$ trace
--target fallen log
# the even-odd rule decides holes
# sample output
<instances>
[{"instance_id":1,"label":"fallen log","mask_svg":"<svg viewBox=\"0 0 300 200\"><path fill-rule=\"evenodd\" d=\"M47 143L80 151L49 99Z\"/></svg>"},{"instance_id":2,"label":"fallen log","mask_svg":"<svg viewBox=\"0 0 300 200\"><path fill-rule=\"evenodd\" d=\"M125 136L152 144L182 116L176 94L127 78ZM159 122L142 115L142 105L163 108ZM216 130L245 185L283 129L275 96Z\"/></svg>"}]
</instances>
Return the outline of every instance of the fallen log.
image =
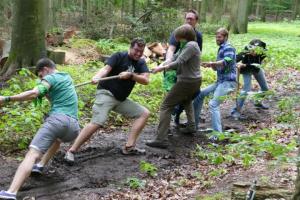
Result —
<instances>
[{"instance_id":1,"label":"fallen log","mask_svg":"<svg viewBox=\"0 0 300 200\"><path fill-rule=\"evenodd\" d=\"M284 187L278 187L266 185L258 185L260 184L256 185L256 192L254 200L258 200L275 199L287 199L285 200L291 199L294 191L288 188ZM252 184L247 183L239 182L238 183L234 183L233 186L231 195L231 199L234 200L245 200L248 191L251 185Z\"/></svg>"}]
</instances>

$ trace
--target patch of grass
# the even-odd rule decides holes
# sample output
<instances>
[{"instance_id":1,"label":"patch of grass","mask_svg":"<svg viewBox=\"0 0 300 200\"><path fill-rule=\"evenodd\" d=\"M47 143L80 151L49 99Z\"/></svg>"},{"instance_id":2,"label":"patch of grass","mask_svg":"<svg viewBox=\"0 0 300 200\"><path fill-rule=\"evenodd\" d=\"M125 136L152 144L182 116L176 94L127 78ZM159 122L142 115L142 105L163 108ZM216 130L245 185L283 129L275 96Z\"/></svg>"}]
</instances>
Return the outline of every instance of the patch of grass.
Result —
<instances>
[{"instance_id":1,"label":"patch of grass","mask_svg":"<svg viewBox=\"0 0 300 200\"><path fill-rule=\"evenodd\" d=\"M293 96L295 97L286 97L280 100L277 104L278 107L280 111L280 114L276 116L276 118L277 122L282 123L286 123L293 124L297 126L299 124L295 124L299 121L297 120L299 117L299 113L295 112L294 109L298 104L299 106L300 101L299 97Z\"/></svg>"},{"instance_id":2,"label":"patch of grass","mask_svg":"<svg viewBox=\"0 0 300 200\"><path fill-rule=\"evenodd\" d=\"M263 129L255 133L247 135L242 135L238 133L220 133L216 132L212 134L216 135L220 141L228 141L228 144L216 146L210 145L206 148L197 145L196 149L194 153L195 157L201 160L207 160L211 164L215 165L228 164L239 164L245 167L249 167L255 164L257 157L263 157L267 159L275 159L278 161L293 161L289 160L288 153L296 149L296 141L293 140L288 143L290 144L278 144L277 139L283 136L285 134L278 130L274 129ZM216 176L220 175L224 172L221 170L219 171L215 171L210 175Z\"/></svg>"},{"instance_id":3,"label":"patch of grass","mask_svg":"<svg viewBox=\"0 0 300 200\"><path fill-rule=\"evenodd\" d=\"M144 161L141 161L140 164L140 171L141 171L151 176L152 177L156 176L157 174L157 167L156 167L152 164L148 162Z\"/></svg>"},{"instance_id":4,"label":"patch of grass","mask_svg":"<svg viewBox=\"0 0 300 200\"><path fill-rule=\"evenodd\" d=\"M137 178L133 177L129 177L131 178L127 178L126 182L126 186L127 184L131 189L135 189L144 188L144 187L146 183L146 181L145 180L141 180Z\"/></svg>"},{"instance_id":5,"label":"patch of grass","mask_svg":"<svg viewBox=\"0 0 300 200\"><path fill-rule=\"evenodd\" d=\"M70 44L72 48L78 48L76 49L91 47L95 47L96 42L94 40L88 39L78 38L74 37L70 39Z\"/></svg>"},{"instance_id":6,"label":"patch of grass","mask_svg":"<svg viewBox=\"0 0 300 200\"><path fill-rule=\"evenodd\" d=\"M129 47L129 44L127 43L121 43L116 40L116 42L112 40L108 39L100 39L100 40L96 42L96 48L101 54L110 55L113 53L120 51L127 51Z\"/></svg>"}]
</instances>

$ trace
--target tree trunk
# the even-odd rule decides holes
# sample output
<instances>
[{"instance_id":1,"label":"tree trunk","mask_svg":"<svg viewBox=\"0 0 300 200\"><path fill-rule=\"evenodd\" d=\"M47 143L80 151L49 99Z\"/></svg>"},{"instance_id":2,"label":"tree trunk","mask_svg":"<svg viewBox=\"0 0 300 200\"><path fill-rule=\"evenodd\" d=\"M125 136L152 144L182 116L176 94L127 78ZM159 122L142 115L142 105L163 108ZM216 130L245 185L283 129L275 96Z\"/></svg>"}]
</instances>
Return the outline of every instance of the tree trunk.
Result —
<instances>
[{"instance_id":1,"label":"tree trunk","mask_svg":"<svg viewBox=\"0 0 300 200\"><path fill-rule=\"evenodd\" d=\"M206 22L206 18L207 6L207 0L202 0L201 4L200 19L201 24L202 22L205 23Z\"/></svg>"},{"instance_id":2,"label":"tree trunk","mask_svg":"<svg viewBox=\"0 0 300 200\"><path fill-rule=\"evenodd\" d=\"M300 0L294 0L293 7L292 16L292 20L296 20L299 10L299 8Z\"/></svg>"},{"instance_id":3,"label":"tree trunk","mask_svg":"<svg viewBox=\"0 0 300 200\"><path fill-rule=\"evenodd\" d=\"M211 18L212 23L216 23L220 22L221 18L223 14L223 0L215 0L213 1L213 5L212 20Z\"/></svg>"},{"instance_id":4,"label":"tree trunk","mask_svg":"<svg viewBox=\"0 0 300 200\"><path fill-rule=\"evenodd\" d=\"M187 10L194 8L193 7L193 0L189 0L188 3Z\"/></svg>"},{"instance_id":5,"label":"tree trunk","mask_svg":"<svg viewBox=\"0 0 300 200\"><path fill-rule=\"evenodd\" d=\"M132 17L136 17L136 0L132 0Z\"/></svg>"},{"instance_id":6,"label":"tree trunk","mask_svg":"<svg viewBox=\"0 0 300 200\"><path fill-rule=\"evenodd\" d=\"M239 33L247 33L248 22L249 4L249 0L245 0L242 2L241 2L238 0L232 0L232 8L230 17L231 21L230 28L231 32L238 34Z\"/></svg>"},{"instance_id":7,"label":"tree trunk","mask_svg":"<svg viewBox=\"0 0 300 200\"><path fill-rule=\"evenodd\" d=\"M196 3L197 9L197 11L200 15L201 11L201 7L202 3L201 1L197 1L197 5Z\"/></svg>"},{"instance_id":8,"label":"tree trunk","mask_svg":"<svg viewBox=\"0 0 300 200\"><path fill-rule=\"evenodd\" d=\"M36 64L37 60L42 57L46 56L45 39L45 7L45 0L13 0L13 7L14 11L13 13L12 36L12 42L10 54L5 66L1 69L0 73L1 79L7 79L19 68L33 66Z\"/></svg>"},{"instance_id":9,"label":"tree trunk","mask_svg":"<svg viewBox=\"0 0 300 200\"><path fill-rule=\"evenodd\" d=\"M54 12L53 5L53 0L47 0L47 8L46 6L47 12L47 30L51 30L53 28L54 24L53 19L54 21L53 14L53 10Z\"/></svg>"},{"instance_id":10,"label":"tree trunk","mask_svg":"<svg viewBox=\"0 0 300 200\"><path fill-rule=\"evenodd\" d=\"M297 169L298 173L297 178L295 184L295 192L293 198L293 200L300 200L300 162L298 162L297 165ZM298 157L300 154L300 148L298 148Z\"/></svg>"}]
</instances>

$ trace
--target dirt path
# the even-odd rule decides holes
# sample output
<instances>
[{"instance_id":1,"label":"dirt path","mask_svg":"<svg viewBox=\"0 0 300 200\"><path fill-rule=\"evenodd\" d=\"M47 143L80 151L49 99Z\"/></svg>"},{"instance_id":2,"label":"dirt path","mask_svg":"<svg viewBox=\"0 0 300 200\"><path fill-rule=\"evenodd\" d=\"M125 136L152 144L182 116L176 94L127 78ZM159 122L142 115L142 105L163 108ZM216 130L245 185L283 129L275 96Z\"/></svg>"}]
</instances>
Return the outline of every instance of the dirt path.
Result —
<instances>
[{"instance_id":1,"label":"dirt path","mask_svg":"<svg viewBox=\"0 0 300 200\"><path fill-rule=\"evenodd\" d=\"M249 180L255 174L273 177L276 170L270 171L266 166L263 161L249 169L244 169L239 166L235 166L231 167L226 175L218 177L210 186L204 187L199 186L200 183L195 184L195 177L192 177L192 172L198 172L205 173L207 166L203 165L191 156L191 152L197 144L204 146L209 143L205 135L198 133L192 136L185 136L172 129L173 135L170 139L171 144L169 149L163 150L152 148L145 146L145 140L152 139L155 132L155 126L149 126L146 127L137 145L146 149L148 153L144 156L124 156L119 153L119 149L125 142L127 137L126 128L110 133L99 133L94 136L89 144L83 147L77 155L78 161L74 166L69 166L63 162L63 156L66 146L61 150L55 158L49 165L44 176L38 177L30 177L23 187L18 195L19 199L57 200L60 199L68 200L91 199L192 199L199 194L208 193L224 192L230 194L230 185L237 180ZM234 129L244 134L248 133L251 126L251 130L257 130L268 127L275 127L274 116L278 111L276 103L281 98L292 95L300 95L300 87L298 84L300 81L300 73L291 69L284 72L277 72L269 75L268 80L274 80L268 84L275 87L276 95L270 102L271 109L267 110L258 110L253 107L252 103L248 102L245 107L244 114L246 118L242 121L235 121L230 116L230 109L234 103L231 100L223 104L222 117L225 129ZM0 156L0 189L8 188L19 162L8 157ZM147 179L147 188L135 191L124 186L125 180L130 177L138 177L141 179ZM152 163L158 168L158 176L154 178L146 177L139 169L139 163L143 160ZM273 182L279 181L283 179L291 187L296 174L294 166L287 166L284 170L290 170L288 182L280 170L278 172L278 179L274 178ZM210 119L209 112L205 108L203 118L207 120L200 126L205 127L210 127ZM287 79L287 83L293 81L296 85L292 89L288 84L278 85L278 79ZM182 184L180 180L186 180Z\"/></svg>"}]
</instances>

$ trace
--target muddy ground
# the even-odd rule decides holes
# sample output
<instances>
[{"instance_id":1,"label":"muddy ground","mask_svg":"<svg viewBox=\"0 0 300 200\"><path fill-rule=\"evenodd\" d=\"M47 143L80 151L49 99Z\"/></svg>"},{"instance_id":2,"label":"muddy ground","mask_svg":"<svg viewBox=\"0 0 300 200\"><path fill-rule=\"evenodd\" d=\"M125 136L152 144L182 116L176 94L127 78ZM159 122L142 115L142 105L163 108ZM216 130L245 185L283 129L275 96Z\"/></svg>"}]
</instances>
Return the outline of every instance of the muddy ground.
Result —
<instances>
[{"instance_id":1,"label":"muddy ground","mask_svg":"<svg viewBox=\"0 0 300 200\"><path fill-rule=\"evenodd\" d=\"M39 177L30 177L24 185L18 195L18 199L56 200L61 199L69 200L90 199L193 199L197 196L204 194L212 194L220 192L224 195L224 199L230 199L231 184L237 181L251 182L254 176L259 177L264 176L269 177L268 182L276 184L282 184L291 189L297 172L293 164L270 169L267 161L260 159L256 165L248 169L238 166L229 167L226 175L215 178L208 186L203 187L203 180L198 180L190 174L194 172L205 173L208 166L194 158L191 153L197 144L205 147L209 142L206 135L199 132L191 136L182 135L176 129L172 128L173 136L169 137L171 146L165 150L146 147L145 140L154 138L155 130L155 125L148 125L143 132L138 142L138 146L147 149L147 154L143 156L124 156L120 154L120 148L125 142L127 138L128 127L121 127L116 131L108 133L103 130L94 135L90 142L81 148L77 155L78 161L74 166L70 166L63 162L63 155L68 145L63 146L60 151L47 167L44 175ZM275 124L274 117L279 112L276 103L283 97L294 95L300 96L300 72L290 69L285 72L277 71L268 75L269 84L276 93L269 101L270 109L266 110L255 109L251 101L248 101L243 112L245 119L241 121L236 121L229 116L234 101L226 101L222 106L222 116L224 129L233 129L243 134L264 128L279 128L283 125ZM0 189L6 189L9 185L19 163L16 159L17 155L0 155ZM139 164L142 159L153 164L158 168L158 175L153 178L147 176L139 170ZM129 177L137 177L142 180L146 180L147 184L144 189L132 190L124 184ZM205 107L203 114L202 128L210 127L210 115ZM297 83L292 87L280 80ZM184 184L179 181L185 180Z\"/></svg>"}]
</instances>

